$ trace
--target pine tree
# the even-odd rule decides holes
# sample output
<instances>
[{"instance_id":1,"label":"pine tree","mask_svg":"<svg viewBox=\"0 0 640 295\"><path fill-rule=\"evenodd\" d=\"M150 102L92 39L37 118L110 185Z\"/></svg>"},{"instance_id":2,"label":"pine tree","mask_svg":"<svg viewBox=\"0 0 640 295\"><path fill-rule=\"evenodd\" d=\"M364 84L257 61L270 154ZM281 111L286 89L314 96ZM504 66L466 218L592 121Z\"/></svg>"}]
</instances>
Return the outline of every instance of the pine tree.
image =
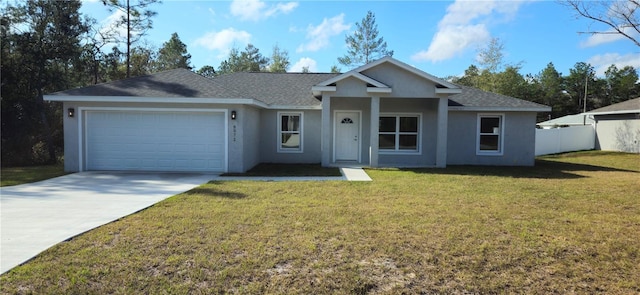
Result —
<instances>
[{"instance_id":1,"label":"pine tree","mask_svg":"<svg viewBox=\"0 0 640 295\"><path fill-rule=\"evenodd\" d=\"M360 23L356 23L357 30L351 35L346 36L345 40L348 50L346 55L337 59L339 63L349 68L354 68L358 66L366 64L374 60L387 56L393 56L393 51L387 50L387 44L382 37L378 37L379 34L375 20L375 15L370 10Z\"/></svg>"},{"instance_id":2,"label":"pine tree","mask_svg":"<svg viewBox=\"0 0 640 295\"><path fill-rule=\"evenodd\" d=\"M127 32L126 41L126 45L127 49L126 54L126 77L130 77L131 57L131 47L135 42L139 41L141 37L145 35L148 30L152 28L153 23L151 18L157 15L157 12L148 9L148 6L161 1L159 0L136 0L132 5L131 0L102 0L103 4L110 7L111 10L116 9L121 11L125 14L115 23L115 27L125 27Z\"/></svg>"},{"instance_id":3,"label":"pine tree","mask_svg":"<svg viewBox=\"0 0 640 295\"><path fill-rule=\"evenodd\" d=\"M287 71L290 65L288 51L280 49L278 45L273 46L273 51L270 64L268 67L269 72L276 72L283 73Z\"/></svg>"},{"instance_id":4,"label":"pine tree","mask_svg":"<svg viewBox=\"0 0 640 295\"><path fill-rule=\"evenodd\" d=\"M163 44L162 48L159 49L156 63L158 71L168 70L177 68L181 68L192 69L190 62L191 55L187 52L187 47L180 39L177 33L173 33L169 41Z\"/></svg>"}]
</instances>

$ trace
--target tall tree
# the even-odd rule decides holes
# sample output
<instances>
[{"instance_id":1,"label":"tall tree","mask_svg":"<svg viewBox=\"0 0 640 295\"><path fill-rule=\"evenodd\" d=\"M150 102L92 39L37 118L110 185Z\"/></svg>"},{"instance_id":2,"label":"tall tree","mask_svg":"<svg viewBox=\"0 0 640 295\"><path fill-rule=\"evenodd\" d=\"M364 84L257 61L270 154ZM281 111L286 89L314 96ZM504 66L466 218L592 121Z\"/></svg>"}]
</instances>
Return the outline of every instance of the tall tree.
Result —
<instances>
[{"instance_id":1,"label":"tall tree","mask_svg":"<svg viewBox=\"0 0 640 295\"><path fill-rule=\"evenodd\" d=\"M637 71L633 66L626 66L619 70L615 65L611 65L605 72L605 77L607 88L607 100L604 105L617 103L634 98L640 95L640 88L637 82L639 78Z\"/></svg>"},{"instance_id":2,"label":"tall tree","mask_svg":"<svg viewBox=\"0 0 640 295\"><path fill-rule=\"evenodd\" d=\"M209 65L205 65L196 71L197 74L204 76L204 77L213 78L216 76L216 72L214 67Z\"/></svg>"},{"instance_id":3,"label":"tall tree","mask_svg":"<svg viewBox=\"0 0 640 295\"><path fill-rule=\"evenodd\" d=\"M563 78L561 73L556 70L554 64L550 62L537 76L537 81L540 91L541 99L540 103L547 105L552 107L552 117L558 117L562 108L562 103L565 99L566 95L563 91L565 91Z\"/></svg>"},{"instance_id":4,"label":"tall tree","mask_svg":"<svg viewBox=\"0 0 640 295\"><path fill-rule=\"evenodd\" d=\"M290 65L288 50L280 49L278 45L274 45L271 60L271 61L268 67L268 72L274 72L283 73L287 71Z\"/></svg>"},{"instance_id":5,"label":"tall tree","mask_svg":"<svg viewBox=\"0 0 640 295\"><path fill-rule=\"evenodd\" d=\"M138 76L150 74L156 71L157 65L156 52L149 46L144 46L140 45L142 46L137 46L131 49L131 56L130 61L131 63L130 72L133 77Z\"/></svg>"},{"instance_id":6,"label":"tall tree","mask_svg":"<svg viewBox=\"0 0 640 295\"><path fill-rule=\"evenodd\" d=\"M595 84L594 68L589 64L584 62L578 62L570 69L570 73L565 80L565 89L570 99L563 106L564 115L569 114L574 114L593 109L593 101L589 99L589 94L593 92L596 89Z\"/></svg>"},{"instance_id":7,"label":"tall tree","mask_svg":"<svg viewBox=\"0 0 640 295\"><path fill-rule=\"evenodd\" d=\"M478 67L474 65L470 65L465 71L464 75L461 77L452 79L453 82L459 84L467 86L474 87L478 88L479 82L480 71Z\"/></svg>"},{"instance_id":8,"label":"tall tree","mask_svg":"<svg viewBox=\"0 0 640 295\"><path fill-rule=\"evenodd\" d=\"M579 33L594 34L615 34L620 35L633 42L636 46L640 46L640 17L638 13L640 6L640 1L636 0L593 1L575 0L565 0L561 2L575 12L577 16L585 18L604 25L610 30L601 30L581 32Z\"/></svg>"},{"instance_id":9,"label":"tall tree","mask_svg":"<svg viewBox=\"0 0 640 295\"><path fill-rule=\"evenodd\" d=\"M504 58L504 43L498 38L492 38L485 48L479 48L477 55L477 59L481 68L492 73L496 73L502 70L505 65Z\"/></svg>"},{"instance_id":10,"label":"tall tree","mask_svg":"<svg viewBox=\"0 0 640 295\"><path fill-rule=\"evenodd\" d=\"M177 68L181 68L192 69L190 62L191 55L187 52L187 47L180 39L177 33L173 33L169 41L164 43L162 47L159 49L157 59L157 70L161 71L164 70L168 70Z\"/></svg>"},{"instance_id":11,"label":"tall tree","mask_svg":"<svg viewBox=\"0 0 640 295\"><path fill-rule=\"evenodd\" d=\"M343 65L350 68L354 68L358 66L366 64L376 59L386 56L393 56L393 51L387 50L387 44L382 37L378 37L379 33L373 12L368 11L366 16L358 23L356 23L356 31L351 35L347 35L345 39L348 48L347 55L338 58L338 62Z\"/></svg>"},{"instance_id":12,"label":"tall tree","mask_svg":"<svg viewBox=\"0 0 640 295\"><path fill-rule=\"evenodd\" d=\"M120 51L118 47L114 46L111 52L106 54L105 55L102 61L102 66L104 67L105 71L106 80L110 81L114 80L118 80L126 78L126 69L125 58L124 53Z\"/></svg>"},{"instance_id":13,"label":"tall tree","mask_svg":"<svg viewBox=\"0 0 640 295\"><path fill-rule=\"evenodd\" d=\"M236 72L252 72L265 71L270 59L265 57L258 51L260 50L249 43L241 53L237 48L232 48L227 59L221 63L218 69L218 74L226 74Z\"/></svg>"},{"instance_id":14,"label":"tall tree","mask_svg":"<svg viewBox=\"0 0 640 295\"><path fill-rule=\"evenodd\" d=\"M64 1L28 0L23 3L7 6L3 12L2 23L2 115L2 160L25 164L36 161L53 162L57 160L54 139L61 139L61 121L52 119L61 112L60 104L45 102L43 98L44 93L75 87L70 76L70 69L80 55L81 48L80 43L81 36L88 31L79 11L81 6L81 1ZM46 147L44 155L31 153L36 145ZM45 159L34 159L35 155Z\"/></svg>"},{"instance_id":15,"label":"tall tree","mask_svg":"<svg viewBox=\"0 0 640 295\"><path fill-rule=\"evenodd\" d=\"M160 0L133 0L133 5L131 0L102 0L103 4L109 7L110 11L117 10L121 11L123 14L119 20L114 24L118 27L125 27L127 35L126 38L126 77L130 77L131 55L131 48L132 44L140 40L153 25L152 18L157 15L157 12L150 10L148 7L155 3L160 3Z\"/></svg>"},{"instance_id":16,"label":"tall tree","mask_svg":"<svg viewBox=\"0 0 640 295\"><path fill-rule=\"evenodd\" d=\"M512 97L523 98L527 96L529 91L528 88L528 84L524 77L519 72L520 68L516 66L507 66L504 71L495 74L495 78L496 86L495 92Z\"/></svg>"}]
</instances>

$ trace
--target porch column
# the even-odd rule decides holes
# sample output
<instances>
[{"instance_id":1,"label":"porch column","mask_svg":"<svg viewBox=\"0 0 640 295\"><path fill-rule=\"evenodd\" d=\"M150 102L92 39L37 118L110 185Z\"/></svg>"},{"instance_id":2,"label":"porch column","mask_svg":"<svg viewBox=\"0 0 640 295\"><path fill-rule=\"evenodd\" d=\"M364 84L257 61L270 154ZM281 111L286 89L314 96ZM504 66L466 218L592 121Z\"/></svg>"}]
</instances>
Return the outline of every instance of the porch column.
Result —
<instances>
[{"instance_id":1,"label":"porch column","mask_svg":"<svg viewBox=\"0 0 640 295\"><path fill-rule=\"evenodd\" d=\"M370 123L370 139L369 162L370 167L378 167L379 137L379 124L380 102L380 97L375 96L371 98Z\"/></svg>"},{"instance_id":2,"label":"porch column","mask_svg":"<svg viewBox=\"0 0 640 295\"><path fill-rule=\"evenodd\" d=\"M322 98L321 127L321 162L322 166L329 166L331 162L331 154L330 143L332 139L331 130L331 126L330 95L323 93Z\"/></svg>"},{"instance_id":3,"label":"porch column","mask_svg":"<svg viewBox=\"0 0 640 295\"><path fill-rule=\"evenodd\" d=\"M446 167L447 161L447 145L448 111L448 98L444 98L440 97L438 104L438 112L437 135L436 158L436 167L442 168Z\"/></svg>"}]
</instances>

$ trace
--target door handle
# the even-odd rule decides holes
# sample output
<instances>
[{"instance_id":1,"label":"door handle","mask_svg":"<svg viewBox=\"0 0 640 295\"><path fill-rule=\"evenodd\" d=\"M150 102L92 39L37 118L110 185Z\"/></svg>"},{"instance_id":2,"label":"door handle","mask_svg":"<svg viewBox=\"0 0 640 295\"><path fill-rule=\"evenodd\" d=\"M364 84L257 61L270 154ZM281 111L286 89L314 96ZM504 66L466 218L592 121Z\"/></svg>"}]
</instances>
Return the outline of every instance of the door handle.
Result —
<instances>
[{"instance_id":1,"label":"door handle","mask_svg":"<svg viewBox=\"0 0 640 295\"><path fill-rule=\"evenodd\" d=\"M354 141L357 141L358 140L358 136L354 136Z\"/></svg>"}]
</instances>

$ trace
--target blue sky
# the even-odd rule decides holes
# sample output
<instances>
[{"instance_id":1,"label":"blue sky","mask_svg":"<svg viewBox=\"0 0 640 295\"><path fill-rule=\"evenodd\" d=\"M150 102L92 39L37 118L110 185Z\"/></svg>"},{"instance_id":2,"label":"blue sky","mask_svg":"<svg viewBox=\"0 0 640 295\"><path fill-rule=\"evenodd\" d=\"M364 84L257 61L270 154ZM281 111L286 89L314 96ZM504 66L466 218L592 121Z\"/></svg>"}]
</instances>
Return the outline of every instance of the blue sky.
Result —
<instances>
[{"instance_id":1,"label":"blue sky","mask_svg":"<svg viewBox=\"0 0 640 295\"><path fill-rule=\"evenodd\" d=\"M554 1L308 1L288 2L255 0L243 1L186 1L167 0L152 7L158 14L154 19L154 28L144 37L144 41L158 49L175 31L186 45L196 69L206 65L217 67L226 57L230 48L235 47L242 49L250 42L264 55L270 57L274 44L288 51L291 64L290 71L299 71L306 65L311 71L328 72L332 65L338 65L337 58L346 54L345 37L356 29L355 23L361 21L369 9L375 14L379 32L396 58L436 76L461 75L469 65L476 64L477 49L487 45L491 38L498 37L504 44L505 62L513 64L521 63L521 74L537 74L551 61L562 74L567 75L576 62L589 62L601 77L608 66L615 63L619 68L628 65L640 68L640 49L630 41L610 35L584 35L576 32L591 30L608 30L604 26L576 17L572 11ZM83 3L83 12L107 26L114 16L100 1L90 0ZM341 65L342 71L349 70Z\"/></svg>"}]
</instances>

